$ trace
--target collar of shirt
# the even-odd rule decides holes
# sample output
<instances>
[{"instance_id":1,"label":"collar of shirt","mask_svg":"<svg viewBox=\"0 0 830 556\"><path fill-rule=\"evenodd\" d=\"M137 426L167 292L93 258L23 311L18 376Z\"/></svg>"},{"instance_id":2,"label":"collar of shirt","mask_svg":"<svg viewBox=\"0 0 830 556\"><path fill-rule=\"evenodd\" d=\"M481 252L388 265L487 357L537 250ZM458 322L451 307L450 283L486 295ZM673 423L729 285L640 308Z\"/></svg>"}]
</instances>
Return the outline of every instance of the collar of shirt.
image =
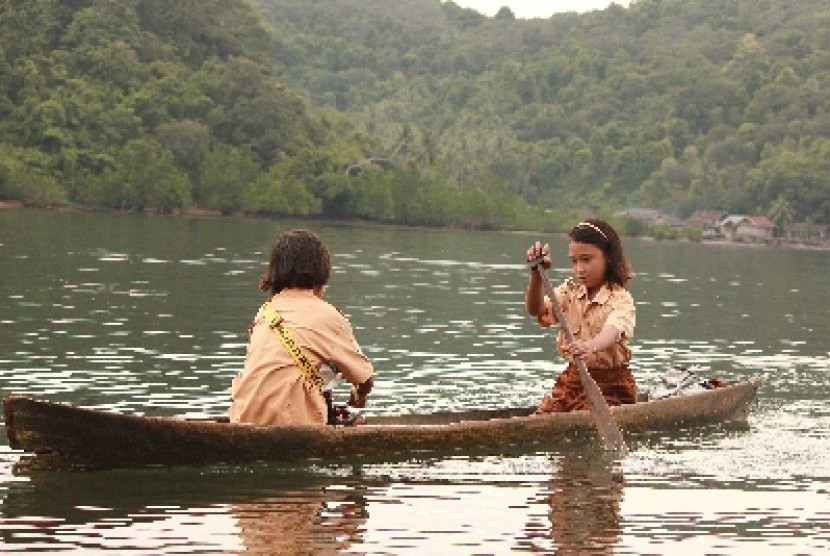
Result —
<instances>
[{"instance_id":1,"label":"collar of shirt","mask_svg":"<svg viewBox=\"0 0 830 556\"><path fill-rule=\"evenodd\" d=\"M606 303L610 298L613 292L613 289L607 282L602 285L597 293L590 302L602 305ZM584 300L588 294L587 288L583 284L574 282L577 286L577 297Z\"/></svg>"}]
</instances>

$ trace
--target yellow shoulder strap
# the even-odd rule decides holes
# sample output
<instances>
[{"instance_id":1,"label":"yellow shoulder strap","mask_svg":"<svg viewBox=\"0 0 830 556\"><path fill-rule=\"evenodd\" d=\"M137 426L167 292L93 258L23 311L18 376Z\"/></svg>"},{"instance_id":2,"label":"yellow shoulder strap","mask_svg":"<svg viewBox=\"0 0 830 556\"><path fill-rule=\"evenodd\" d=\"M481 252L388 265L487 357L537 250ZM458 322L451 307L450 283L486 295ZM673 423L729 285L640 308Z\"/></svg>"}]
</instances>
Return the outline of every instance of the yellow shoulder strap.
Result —
<instances>
[{"instance_id":1,"label":"yellow shoulder strap","mask_svg":"<svg viewBox=\"0 0 830 556\"><path fill-rule=\"evenodd\" d=\"M290 330L283 326L284 319L279 314L270 301L266 301L262 306L261 310L268 322L270 327L281 341L310 385L320 391L324 385L324 382L317 370L308 358L302 348L295 340Z\"/></svg>"}]
</instances>

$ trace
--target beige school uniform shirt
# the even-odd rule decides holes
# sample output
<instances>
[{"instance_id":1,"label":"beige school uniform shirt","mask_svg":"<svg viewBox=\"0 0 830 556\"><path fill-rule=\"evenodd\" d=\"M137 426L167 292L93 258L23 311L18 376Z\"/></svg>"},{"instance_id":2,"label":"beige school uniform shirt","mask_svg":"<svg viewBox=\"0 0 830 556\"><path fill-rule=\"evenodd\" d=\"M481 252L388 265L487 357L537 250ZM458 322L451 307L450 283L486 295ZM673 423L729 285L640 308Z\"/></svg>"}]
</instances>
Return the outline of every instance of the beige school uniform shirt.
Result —
<instances>
[{"instance_id":1,"label":"beige school uniform shirt","mask_svg":"<svg viewBox=\"0 0 830 556\"><path fill-rule=\"evenodd\" d=\"M585 286L572 280L568 280L554 289L555 293L575 340L589 340L599 334L605 326L611 325L620 332L620 339L608 349L598 351L586 357L585 362L588 367L594 369L605 369L614 368L628 363L632 357L628 343L633 334L635 323L635 306L631 294L624 288L615 284L604 284L590 301ZM545 300L546 311L537 316L539 323L544 326L549 326L557 322L551 300L546 295ZM567 343L564 331L560 330L557 340L557 349L567 361L571 361L571 357L564 355L563 346Z\"/></svg>"},{"instance_id":2,"label":"beige school uniform shirt","mask_svg":"<svg viewBox=\"0 0 830 556\"><path fill-rule=\"evenodd\" d=\"M310 385L260 310L253 321L243 370L232 381L229 415L231 423L246 423L262 425L325 425L327 421L327 406L319 390ZM353 384L361 384L373 376L373 367L356 342L350 323L335 307L314 295L311 289L285 289L272 298L271 302L316 369L321 363L334 364L344 379Z\"/></svg>"}]
</instances>

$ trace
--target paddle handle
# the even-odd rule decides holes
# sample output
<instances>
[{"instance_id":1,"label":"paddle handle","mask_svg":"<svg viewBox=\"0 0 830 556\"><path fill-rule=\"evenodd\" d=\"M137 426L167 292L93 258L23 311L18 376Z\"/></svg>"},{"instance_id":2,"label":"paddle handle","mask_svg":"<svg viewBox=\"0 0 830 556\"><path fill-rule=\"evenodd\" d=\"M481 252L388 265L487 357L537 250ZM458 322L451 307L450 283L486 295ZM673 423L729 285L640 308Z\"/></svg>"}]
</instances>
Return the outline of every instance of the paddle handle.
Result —
<instances>
[{"instance_id":1,"label":"paddle handle","mask_svg":"<svg viewBox=\"0 0 830 556\"><path fill-rule=\"evenodd\" d=\"M578 370L583 388L594 418L596 427L605 449L619 456L624 456L628 451L622 433L617 424L600 389L588 371L586 363L581 356L574 356L574 361ZM539 275L542 280L544 291L551 301L556 318L568 342L573 343L573 336L560 304L543 265L541 261L532 261L531 266Z\"/></svg>"}]
</instances>

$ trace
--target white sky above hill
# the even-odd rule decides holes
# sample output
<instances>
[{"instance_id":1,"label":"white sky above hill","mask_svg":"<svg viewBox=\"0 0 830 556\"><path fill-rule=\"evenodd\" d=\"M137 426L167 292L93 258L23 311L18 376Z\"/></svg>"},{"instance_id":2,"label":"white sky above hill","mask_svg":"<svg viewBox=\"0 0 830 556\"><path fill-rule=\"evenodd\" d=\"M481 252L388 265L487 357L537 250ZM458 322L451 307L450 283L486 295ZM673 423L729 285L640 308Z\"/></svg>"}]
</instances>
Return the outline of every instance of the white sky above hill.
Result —
<instances>
[{"instance_id":1,"label":"white sky above hill","mask_svg":"<svg viewBox=\"0 0 830 556\"><path fill-rule=\"evenodd\" d=\"M473 9L488 16L494 16L502 6L508 6L513 12L517 18L547 18L558 12L586 12L605 8L612 3L623 6L627 6L631 0L581 0L452 0L459 6Z\"/></svg>"}]
</instances>

